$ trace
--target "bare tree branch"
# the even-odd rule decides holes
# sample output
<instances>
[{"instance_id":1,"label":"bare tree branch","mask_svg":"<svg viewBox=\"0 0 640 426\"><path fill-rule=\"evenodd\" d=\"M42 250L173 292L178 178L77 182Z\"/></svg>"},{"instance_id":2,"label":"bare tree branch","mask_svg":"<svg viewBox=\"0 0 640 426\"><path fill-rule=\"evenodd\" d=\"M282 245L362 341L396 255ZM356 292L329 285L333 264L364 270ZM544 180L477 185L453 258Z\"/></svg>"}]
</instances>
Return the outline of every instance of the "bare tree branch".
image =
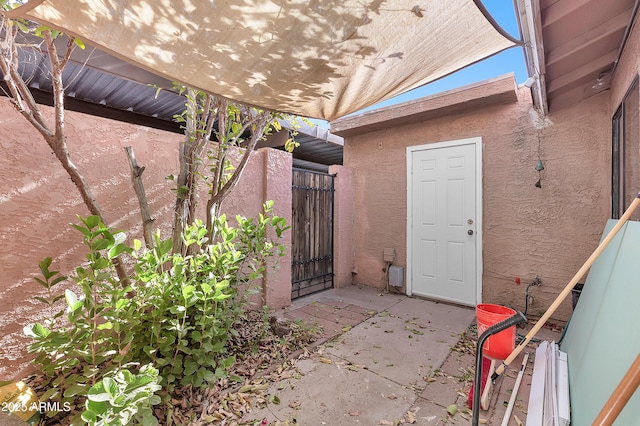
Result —
<instances>
[{"instance_id":1,"label":"bare tree branch","mask_svg":"<svg viewBox=\"0 0 640 426\"><path fill-rule=\"evenodd\" d=\"M143 233L145 244L148 248L153 248L154 244L153 237L153 231L152 227L154 220L150 215L149 208L142 180L142 174L146 167L139 167L132 147L128 145L125 149L129 161L131 173L131 181L139 202L140 209L143 227Z\"/></svg>"},{"instance_id":2,"label":"bare tree branch","mask_svg":"<svg viewBox=\"0 0 640 426\"><path fill-rule=\"evenodd\" d=\"M220 205L229 194L236 186L247 164L250 157L258 142L263 136L265 130L270 123L273 115L269 112L264 111L259 113L251 121L255 124L252 128L252 132L250 141L244 152L241 160L230 179L218 191L213 191L210 198L207 203L207 228L213 236L213 228L213 221L217 215Z\"/></svg>"}]
</instances>

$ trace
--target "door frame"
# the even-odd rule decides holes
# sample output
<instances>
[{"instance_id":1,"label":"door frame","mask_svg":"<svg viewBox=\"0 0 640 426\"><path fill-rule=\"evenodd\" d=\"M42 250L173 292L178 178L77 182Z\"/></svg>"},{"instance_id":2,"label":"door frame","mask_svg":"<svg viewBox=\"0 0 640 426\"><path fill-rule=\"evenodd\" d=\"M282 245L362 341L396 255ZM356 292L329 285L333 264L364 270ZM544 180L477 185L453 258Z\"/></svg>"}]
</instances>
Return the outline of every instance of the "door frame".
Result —
<instances>
[{"instance_id":1,"label":"door frame","mask_svg":"<svg viewBox=\"0 0 640 426\"><path fill-rule=\"evenodd\" d=\"M483 213L482 208L483 204L482 179L482 137L473 137L464 139L410 146L406 148L407 172L407 227L406 231L407 259L406 288L406 292L408 296L412 296L412 274L413 270L412 251L412 242L411 238L413 225L412 213L413 201L412 196L413 192L412 175L413 162L412 160L414 152L425 150L446 148L465 145L475 145L476 169L475 178L476 186L475 190L476 196L476 222L475 226L476 240L476 298L477 304L482 303L483 249L482 245L483 237Z\"/></svg>"}]
</instances>

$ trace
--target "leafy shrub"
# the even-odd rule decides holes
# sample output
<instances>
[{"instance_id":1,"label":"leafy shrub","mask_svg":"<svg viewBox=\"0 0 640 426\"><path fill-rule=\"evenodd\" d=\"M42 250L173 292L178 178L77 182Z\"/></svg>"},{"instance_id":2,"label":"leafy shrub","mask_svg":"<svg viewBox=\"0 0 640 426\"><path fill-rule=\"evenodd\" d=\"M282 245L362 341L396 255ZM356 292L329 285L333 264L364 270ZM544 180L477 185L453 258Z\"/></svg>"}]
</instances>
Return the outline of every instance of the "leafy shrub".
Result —
<instances>
[{"instance_id":1,"label":"leafy shrub","mask_svg":"<svg viewBox=\"0 0 640 426\"><path fill-rule=\"evenodd\" d=\"M88 390L87 399L85 403L86 408L81 417L86 423L92 426L104 426L108 425L121 426L130 424L134 419L145 426L154 426L159 423L152 412L151 406L161 403L160 398L154 393L162 388L158 383L159 379L157 370L149 364L140 368L139 374L134 374L126 369L119 369L113 376L105 377L94 385Z\"/></svg>"},{"instance_id":2,"label":"leafy shrub","mask_svg":"<svg viewBox=\"0 0 640 426\"><path fill-rule=\"evenodd\" d=\"M216 222L216 242L208 242L209 233L201 221L197 221L185 231L184 239L188 255L171 254L171 240L163 240L156 234L154 248L144 249L140 241L135 240L132 248L124 244L125 234L111 231L95 216L91 216L72 226L83 234L84 243L89 250L86 265L77 267L72 278L81 295L71 290L64 291L67 324L55 326L56 318L62 316L51 308L59 297L50 289L64 280L57 271L50 271L51 260L41 262L40 268L44 278L37 281L48 290L48 298L37 299L49 306L52 317L43 324L37 323L25 328L25 333L34 339L28 350L37 354L35 362L50 379L49 388L41 398L75 403L78 396L86 396L99 383L113 385L107 378L133 374L120 369L132 363L157 367L165 402L170 400L169 395L175 386L186 385L205 387L226 376L226 371L236 360L225 351L229 336L238 333L232 328L235 321L244 313L257 281L264 274L267 257L283 253L284 248L269 239L268 229L273 228L278 239L287 227L285 219L269 215L274 203L268 202L257 219L236 217L237 227L230 226L223 214ZM134 273L124 283L118 279L112 260L126 252L134 259Z\"/></svg>"}]
</instances>

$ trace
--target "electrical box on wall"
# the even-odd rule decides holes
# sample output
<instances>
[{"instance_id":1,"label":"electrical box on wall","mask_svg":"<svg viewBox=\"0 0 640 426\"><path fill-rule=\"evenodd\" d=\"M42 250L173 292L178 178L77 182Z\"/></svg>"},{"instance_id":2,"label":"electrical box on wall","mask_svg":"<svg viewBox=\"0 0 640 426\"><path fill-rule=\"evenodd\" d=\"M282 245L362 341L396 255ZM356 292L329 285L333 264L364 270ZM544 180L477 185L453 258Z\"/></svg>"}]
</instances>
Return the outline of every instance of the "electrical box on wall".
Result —
<instances>
[{"instance_id":1,"label":"electrical box on wall","mask_svg":"<svg viewBox=\"0 0 640 426\"><path fill-rule=\"evenodd\" d=\"M383 255L384 260L385 262L389 262L391 263L395 261L395 249L393 248L384 248Z\"/></svg>"},{"instance_id":2,"label":"electrical box on wall","mask_svg":"<svg viewBox=\"0 0 640 426\"><path fill-rule=\"evenodd\" d=\"M389 267L389 285L396 287L401 287L404 285L403 282L403 267L394 265Z\"/></svg>"}]
</instances>

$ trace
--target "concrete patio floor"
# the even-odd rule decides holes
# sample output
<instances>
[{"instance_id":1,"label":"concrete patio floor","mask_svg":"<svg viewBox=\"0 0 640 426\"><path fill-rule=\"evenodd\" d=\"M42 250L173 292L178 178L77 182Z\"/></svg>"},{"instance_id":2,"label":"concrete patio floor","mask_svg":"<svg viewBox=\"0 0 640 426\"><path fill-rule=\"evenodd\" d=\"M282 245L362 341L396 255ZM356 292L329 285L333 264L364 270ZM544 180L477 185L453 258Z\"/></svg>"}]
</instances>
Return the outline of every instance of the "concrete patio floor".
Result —
<instances>
[{"instance_id":1,"label":"concrete patio floor","mask_svg":"<svg viewBox=\"0 0 640 426\"><path fill-rule=\"evenodd\" d=\"M277 315L323 326L326 341L315 348L311 357L297 361L298 378L272 384L267 392L278 397L280 404L270 404L265 408L252 410L244 419L267 420L268 424L327 425L388 425L407 424L426 425L447 424L466 425L472 423L472 416L467 404L475 363L475 351L461 350L459 342L476 340L476 334L468 329L475 321L475 309L389 293L367 287L350 286L329 290L299 299ZM536 344L532 342L495 383L489 410L480 412L480 424L501 425L525 351L531 353L509 423L516 426L515 414L524 424ZM537 337L544 340L558 340L559 333L543 329ZM457 404L457 411L453 416L446 410Z\"/></svg>"},{"instance_id":2,"label":"concrete patio floor","mask_svg":"<svg viewBox=\"0 0 640 426\"><path fill-rule=\"evenodd\" d=\"M344 288L332 289L296 300L290 307L276 313L282 317L322 326L324 335L318 344L309 349L310 355L296 361L295 367L299 373L295 377L270 384L265 393L277 398L280 403L273 402L263 408L254 408L242 418L242 424L257 424L266 419L269 425L339 426L360 425L368 426L413 424L418 425L470 425L473 419L467 402L475 366L475 331L469 328L475 321L475 309L390 293L368 287L350 286ZM501 425L525 351L530 354L509 425L517 425L514 415L525 424L536 343L530 343L495 383L489 410L480 412L480 424ZM557 341L561 333L544 328L535 337L540 340ZM0 425L25 425L18 418L0 413ZM452 415L446 409L455 404L458 411ZM518 329L519 333L526 334L527 329Z\"/></svg>"}]
</instances>

